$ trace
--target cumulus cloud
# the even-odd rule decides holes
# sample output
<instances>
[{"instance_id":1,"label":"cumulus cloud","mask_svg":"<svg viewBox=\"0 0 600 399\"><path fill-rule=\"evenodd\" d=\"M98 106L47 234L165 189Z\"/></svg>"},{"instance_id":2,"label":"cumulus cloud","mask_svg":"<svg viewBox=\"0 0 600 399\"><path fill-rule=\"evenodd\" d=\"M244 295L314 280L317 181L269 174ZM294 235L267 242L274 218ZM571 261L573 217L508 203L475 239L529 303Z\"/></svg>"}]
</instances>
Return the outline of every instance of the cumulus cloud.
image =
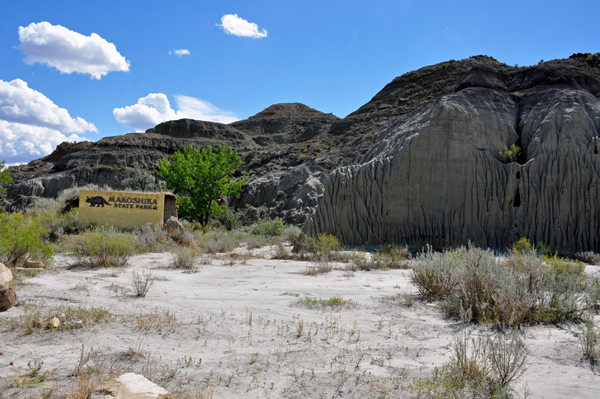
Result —
<instances>
[{"instance_id":1,"label":"cumulus cloud","mask_svg":"<svg viewBox=\"0 0 600 399\"><path fill-rule=\"evenodd\" d=\"M22 163L49 154L60 143L64 141L81 141L87 139L77 134L66 135L63 133L83 133L87 131L98 132L95 126L81 118L72 118L67 110L59 107L43 94L28 87L27 83L19 79L8 82L0 80L0 160L6 160L8 164Z\"/></svg>"},{"instance_id":2,"label":"cumulus cloud","mask_svg":"<svg viewBox=\"0 0 600 399\"><path fill-rule=\"evenodd\" d=\"M175 97L179 111L189 118L206 121L218 122L227 124L239 120L232 112L223 110L214 105L209 102L189 96L177 95Z\"/></svg>"},{"instance_id":3,"label":"cumulus cloud","mask_svg":"<svg viewBox=\"0 0 600 399\"><path fill-rule=\"evenodd\" d=\"M113 115L118 122L137 131L144 131L164 121L186 118L183 113L174 111L171 107L166 95L162 93L151 93L147 96L139 99L137 104L120 108L114 108Z\"/></svg>"},{"instance_id":4,"label":"cumulus cloud","mask_svg":"<svg viewBox=\"0 0 600 399\"><path fill-rule=\"evenodd\" d=\"M46 21L38 23L32 23L26 27L19 26L19 38L21 43L19 47L26 55L25 61L27 64L42 63L55 68L62 73L74 73L89 74L93 78L98 79L112 71L129 71L130 63L117 51L116 46L93 32L89 37L76 32L59 25L53 25Z\"/></svg>"},{"instance_id":5,"label":"cumulus cloud","mask_svg":"<svg viewBox=\"0 0 600 399\"><path fill-rule=\"evenodd\" d=\"M72 118L67 110L59 107L43 94L28 87L27 83L20 79L16 79L9 82L0 80L0 120L19 123L41 127L45 127L69 133L82 133L86 131L97 131L96 127L92 124L79 117Z\"/></svg>"},{"instance_id":6,"label":"cumulus cloud","mask_svg":"<svg viewBox=\"0 0 600 399\"><path fill-rule=\"evenodd\" d=\"M210 103L193 97L179 95L175 96L178 111L173 110L166 95L162 93L152 93L147 96L139 99L137 104L120 108L114 108L113 113L116 120L124 125L137 131L144 131L166 121L186 118L224 123L229 123L238 120L231 112L222 110Z\"/></svg>"},{"instance_id":7,"label":"cumulus cloud","mask_svg":"<svg viewBox=\"0 0 600 399\"><path fill-rule=\"evenodd\" d=\"M251 23L241 18L236 14L225 14L221 19L221 24L216 25L222 27L227 34L244 37L248 37L256 39L267 37L267 32L264 28L261 32L256 23Z\"/></svg>"},{"instance_id":8,"label":"cumulus cloud","mask_svg":"<svg viewBox=\"0 0 600 399\"><path fill-rule=\"evenodd\" d=\"M57 145L65 141L82 141L87 139L76 134L66 135L57 130L46 127L34 126L18 123L14 123L0 120L0 160L6 160L7 165L14 165L28 162L32 160L49 154L55 149Z\"/></svg>"},{"instance_id":9,"label":"cumulus cloud","mask_svg":"<svg viewBox=\"0 0 600 399\"><path fill-rule=\"evenodd\" d=\"M178 50L174 50L173 52L180 57L184 55L190 55L190 54L189 50L185 49L176 49ZM169 54L173 53L170 50Z\"/></svg>"}]
</instances>

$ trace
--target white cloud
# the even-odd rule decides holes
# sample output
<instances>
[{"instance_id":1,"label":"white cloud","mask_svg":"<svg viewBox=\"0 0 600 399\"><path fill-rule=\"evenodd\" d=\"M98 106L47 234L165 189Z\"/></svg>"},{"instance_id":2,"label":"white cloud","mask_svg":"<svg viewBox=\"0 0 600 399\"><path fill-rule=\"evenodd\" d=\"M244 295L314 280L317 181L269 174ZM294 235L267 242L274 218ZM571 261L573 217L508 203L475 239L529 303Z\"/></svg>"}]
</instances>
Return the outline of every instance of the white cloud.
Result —
<instances>
[{"instance_id":1,"label":"white cloud","mask_svg":"<svg viewBox=\"0 0 600 399\"><path fill-rule=\"evenodd\" d=\"M147 96L139 99L137 103L133 105L114 109L113 114L116 120L124 125L137 131L144 131L166 121L187 118L224 123L229 123L238 120L232 113L221 109L208 102L192 97L180 95L175 96L179 111L173 110L166 95L162 93L152 93Z\"/></svg>"},{"instance_id":2,"label":"white cloud","mask_svg":"<svg viewBox=\"0 0 600 399\"><path fill-rule=\"evenodd\" d=\"M93 32L89 37L73 31L59 25L53 25L45 21L38 23L32 23L26 27L19 26L19 38L21 43L19 47L26 55L25 60L26 64L43 63L55 68L62 73L73 73L90 74L92 78L98 79L112 71L129 71L130 63L117 51L116 46Z\"/></svg>"},{"instance_id":3,"label":"white cloud","mask_svg":"<svg viewBox=\"0 0 600 399\"><path fill-rule=\"evenodd\" d=\"M222 27L227 34L244 37L248 37L256 39L260 38L267 37L267 31L264 29L260 32L256 23L251 23L237 16L237 14L225 14L221 19L221 24L216 25Z\"/></svg>"},{"instance_id":4,"label":"white cloud","mask_svg":"<svg viewBox=\"0 0 600 399\"><path fill-rule=\"evenodd\" d=\"M0 120L19 123L41 127L45 127L65 132L74 133L82 133L86 131L90 131L97 132L96 127L92 124L79 117L72 118L67 110L59 107L43 94L28 87L27 83L20 79L16 79L9 82L0 80Z\"/></svg>"},{"instance_id":5,"label":"white cloud","mask_svg":"<svg viewBox=\"0 0 600 399\"><path fill-rule=\"evenodd\" d=\"M59 107L41 93L28 87L27 83L18 78L10 82L0 81L0 160L5 160L10 164L26 162L46 155L52 152L58 144L64 141L81 141L87 139L76 134L72 134L68 136L62 133L83 133L87 131L98 132L95 126L81 118L71 118L67 110Z\"/></svg>"},{"instance_id":6,"label":"white cloud","mask_svg":"<svg viewBox=\"0 0 600 399\"><path fill-rule=\"evenodd\" d=\"M120 108L113 109L113 115L118 122L137 131L144 131L160 123L165 121L185 118L187 116L179 112L175 112L171 107L166 95L162 93L151 93L147 96L139 99L137 104Z\"/></svg>"},{"instance_id":7,"label":"white cloud","mask_svg":"<svg viewBox=\"0 0 600 399\"><path fill-rule=\"evenodd\" d=\"M32 160L49 154L55 149L57 145L65 141L82 141L87 139L78 135L74 134L67 136L57 130L46 127L33 126L20 123L13 123L0 120L0 160L6 160L7 164L11 165L28 162Z\"/></svg>"},{"instance_id":8,"label":"white cloud","mask_svg":"<svg viewBox=\"0 0 600 399\"><path fill-rule=\"evenodd\" d=\"M189 50L185 49L177 49L179 50L174 50L174 53L180 57L184 55L190 55L190 54Z\"/></svg>"},{"instance_id":9,"label":"white cloud","mask_svg":"<svg viewBox=\"0 0 600 399\"><path fill-rule=\"evenodd\" d=\"M206 121L218 122L227 124L239 120L232 112L223 110L208 102L203 100L188 96L180 95L176 95L175 97L179 111L189 118Z\"/></svg>"}]
</instances>

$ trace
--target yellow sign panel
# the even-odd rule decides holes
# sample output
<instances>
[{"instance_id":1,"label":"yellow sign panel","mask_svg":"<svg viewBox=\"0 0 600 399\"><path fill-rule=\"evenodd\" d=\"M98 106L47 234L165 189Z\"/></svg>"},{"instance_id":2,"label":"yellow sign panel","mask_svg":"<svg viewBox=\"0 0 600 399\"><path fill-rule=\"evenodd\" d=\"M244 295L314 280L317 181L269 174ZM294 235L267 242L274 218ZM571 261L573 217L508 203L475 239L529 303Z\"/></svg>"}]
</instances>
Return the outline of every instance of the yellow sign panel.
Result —
<instances>
[{"instance_id":1,"label":"yellow sign panel","mask_svg":"<svg viewBox=\"0 0 600 399\"><path fill-rule=\"evenodd\" d=\"M98 226L112 226L122 229L131 229L142 226L147 223L163 226L164 213L164 193L139 193L123 192L93 191L81 190L79 198L79 218L78 223L80 228L84 228L91 225Z\"/></svg>"}]
</instances>

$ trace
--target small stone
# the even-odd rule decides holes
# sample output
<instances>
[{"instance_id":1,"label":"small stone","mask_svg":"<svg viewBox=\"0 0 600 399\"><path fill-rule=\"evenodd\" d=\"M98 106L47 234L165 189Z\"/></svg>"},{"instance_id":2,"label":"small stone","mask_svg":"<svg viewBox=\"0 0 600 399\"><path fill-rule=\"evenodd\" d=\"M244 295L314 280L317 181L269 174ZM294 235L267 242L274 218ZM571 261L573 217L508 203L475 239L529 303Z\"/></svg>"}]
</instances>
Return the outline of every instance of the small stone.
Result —
<instances>
[{"instance_id":1,"label":"small stone","mask_svg":"<svg viewBox=\"0 0 600 399\"><path fill-rule=\"evenodd\" d=\"M49 326L50 328L55 329L59 327L60 325L60 321L57 317L53 317L49 322Z\"/></svg>"},{"instance_id":2,"label":"small stone","mask_svg":"<svg viewBox=\"0 0 600 399\"><path fill-rule=\"evenodd\" d=\"M24 261L23 266L25 268L44 268L45 266L43 262L41 261L33 260L29 260L29 259Z\"/></svg>"},{"instance_id":3,"label":"small stone","mask_svg":"<svg viewBox=\"0 0 600 399\"><path fill-rule=\"evenodd\" d=\"M75 329L79 329L83 328L83 322L80 320L78 320L74 322L74 327Z\"/></svg>"},{"instance_id":4,"label":"small stone","mask_svg":"<svg viewBox=\"0 0 600 399\"><path fill-rule=\"evenodd\" d=\"M57 315L58 320L62 323L64 323L66 320L66 315L64 314L61 314Z\"/></svg>"},{"instance_id":5,"label":"small stone","mask_svg":"<svg viewBox=\"0 0 600 399\"><path fill-rule=\"evenodd\" d=\"M15 287L11 288L0 289L0 312L6 311L12 307L13 307L17 299Z\"/></svg>"}]
</instances>

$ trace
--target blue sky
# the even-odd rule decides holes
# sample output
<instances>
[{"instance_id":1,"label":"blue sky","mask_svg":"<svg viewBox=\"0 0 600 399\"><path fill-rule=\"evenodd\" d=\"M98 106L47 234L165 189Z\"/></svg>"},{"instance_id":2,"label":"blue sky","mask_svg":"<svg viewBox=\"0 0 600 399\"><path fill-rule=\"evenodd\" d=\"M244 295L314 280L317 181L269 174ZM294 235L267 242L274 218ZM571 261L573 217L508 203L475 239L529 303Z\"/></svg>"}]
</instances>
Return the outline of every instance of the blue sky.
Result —
<instances>
[{"instance_id":1,"label":"blue sky","mask_svg":"<svg viewBox=\"0 0 600 399\"><path fill-rule=\"evenodd\" d=\"M531 65L543 59L565 58L575 52L600 52L600 2L596 1L402 1L291 1L133 1L34 1L22 0L0 2L0 158L10 164L29 161L50 153L61 141L91 140L146 129L163 120L185 117L226 122L246 118L277 102L297 102L343 117L363 105L396 76L435 63L484 53L508 64Z\"/></svg>"}]
</instances>

